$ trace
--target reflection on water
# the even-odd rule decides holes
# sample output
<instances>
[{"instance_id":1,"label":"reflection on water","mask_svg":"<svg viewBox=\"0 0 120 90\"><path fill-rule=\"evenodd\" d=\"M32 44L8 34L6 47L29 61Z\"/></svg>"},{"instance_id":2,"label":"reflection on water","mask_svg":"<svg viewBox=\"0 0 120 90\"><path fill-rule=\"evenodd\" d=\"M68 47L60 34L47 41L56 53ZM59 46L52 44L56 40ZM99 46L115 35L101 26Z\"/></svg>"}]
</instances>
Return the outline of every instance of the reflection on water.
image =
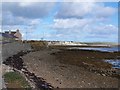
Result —
<instances>
[{"instance_id":1,"label":"reflection on water","mask_svg":"<svg viewBox=\"0 0 120 90\"><path fill-rule=\"evenodd\" d=\"M113 65L113 68L117 68L120 69L120 59L116 59L118 60L105 60L105 62L107 62Z\"/></svg>"}]
</instances>

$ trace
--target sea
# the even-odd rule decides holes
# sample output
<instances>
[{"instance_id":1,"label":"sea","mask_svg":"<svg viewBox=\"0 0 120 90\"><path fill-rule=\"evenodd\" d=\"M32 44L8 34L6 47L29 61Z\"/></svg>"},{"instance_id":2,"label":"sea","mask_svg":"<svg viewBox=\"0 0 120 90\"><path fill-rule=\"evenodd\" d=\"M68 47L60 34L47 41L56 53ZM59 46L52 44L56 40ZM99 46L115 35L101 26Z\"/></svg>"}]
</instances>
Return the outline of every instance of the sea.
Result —
<instances>
[{"instance_id":1,"label":"sea","mask_svg":"<svg viewBox=\"0 0 120 90\"><path fill-rule=\"evenodd\" d=\"M96 48L90 47L72 47L68 49L74 49L87 50L92 50L104 52L120 52L120 47L108 47L104 48L100 47L98 48L94 47ZM112 64L113 68L115 68L120 69L120 55L119 57L118 55L119 59L115 58L117 59L112 59L102 60L108 63Z\"/></svg>"},{"instance_id":2,"label":"sea","mask_svg":"<svg viewBox=\"0 0 120 90\"><path fill-rule=\"evenodd\" d=\"M68 49L74 49L87 50L92 50L105 52L116 52L120 51L120 47L103 47L105 48L101 47L98 48L94 47L72 47Z\"/></svg>"}]
</instances>

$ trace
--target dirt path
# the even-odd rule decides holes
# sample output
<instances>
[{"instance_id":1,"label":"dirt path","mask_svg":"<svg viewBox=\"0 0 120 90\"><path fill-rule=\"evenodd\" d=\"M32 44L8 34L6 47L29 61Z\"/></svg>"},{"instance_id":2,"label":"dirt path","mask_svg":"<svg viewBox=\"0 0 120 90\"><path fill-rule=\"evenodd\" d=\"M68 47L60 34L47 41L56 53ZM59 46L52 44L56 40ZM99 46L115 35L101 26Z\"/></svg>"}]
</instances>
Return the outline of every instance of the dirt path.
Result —
<instances>
[{"instance_id":1,"label":"dirt path","mask_svg":"<svg viewBox=\"0 0 120 90\"><path fill-rule=\"evenodd\" d=\"M96 73L94 73L87 71L83 68L71 65L62 64L56 59L54 55L52 55L50 54L57 51L55 50L40 50L42 51L31 52L23 57L24 62L26 65L29 71L30 71L34 73L38 76L42 77L49 83L54 87L57 88L57 87L62 88L117 88L118 86L118 79L106 76L102 76Z\"/></svg>"}]
</instances>

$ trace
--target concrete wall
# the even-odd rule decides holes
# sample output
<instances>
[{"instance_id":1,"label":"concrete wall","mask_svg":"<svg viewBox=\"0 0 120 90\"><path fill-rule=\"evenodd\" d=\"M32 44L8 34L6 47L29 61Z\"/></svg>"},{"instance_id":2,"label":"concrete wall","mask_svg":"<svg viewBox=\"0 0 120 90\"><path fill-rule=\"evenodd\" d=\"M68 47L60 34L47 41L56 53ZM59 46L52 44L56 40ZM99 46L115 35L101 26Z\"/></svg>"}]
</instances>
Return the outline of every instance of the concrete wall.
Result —
<instances>
[{"instance_id":1,"label":"concrete wall","mask_svg":"<svg viewBox=\"0 0 120 90\"><path fill-rule=\"evenodd\" d=\"M9 57L18 53L19 52L25 50L23 51L30 50L31 50L31 46L30 45L26 43L27 44L23 44L22 42L14 42L10 43L4 44L2 46L2 59L3 61Z\"/></svg>"}]
</instances>

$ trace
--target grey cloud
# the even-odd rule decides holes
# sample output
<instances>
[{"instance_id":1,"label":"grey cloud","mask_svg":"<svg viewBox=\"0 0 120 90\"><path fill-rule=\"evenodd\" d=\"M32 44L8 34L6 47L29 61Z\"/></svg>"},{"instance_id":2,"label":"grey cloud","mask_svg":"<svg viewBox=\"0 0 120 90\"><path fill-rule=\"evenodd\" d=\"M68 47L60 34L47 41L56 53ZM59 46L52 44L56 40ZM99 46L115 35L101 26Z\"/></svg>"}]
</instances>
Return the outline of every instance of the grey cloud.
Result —
<instances>
[{"instance_id":1,"label":"grey cloud","mask_svg":"<svg viewBox=\"0 0 120 90\"><path fill-rule=\"evenodd\" d=\"M2 25L12 25L10 26L15 25L27 25L27 26L39 24L38 23L42 20L38 19L31 19L20 17L15 17L9 12L3 12L2 21Z\"/></svg>"},{"instance_id":2,"label":"grey cloud","mask_svg":"<svg viewBox=\"0 0 120 90\"><path fill-rule=\"evenodd\" d=\"M29 5L24 6L22 5L20 4L22 3L15 2L17 3L13 2L5 2L7 3L3 3L2 6L2 11L5 12L3 11L8 11L12 13L14 17L15 16L18 16L26 18L33 18L31 19L38 18L42 18L48 15L53 7L54 5L54 3L50 2L49 3L45 2L47 3L43 2L45 3L41 2L34 2Z\"/></svg>"},{"instance_id":3,"label":"grey cloud","mask_svg":"<svg viewBox=\"0 0 120 90\"><path fill-rule=\"evenodd\" d=\"M27 23L27 20L23 19L25 18L19 17L15 17L9 12L3 12L2 21L2 25L23 25Z\"/></svg>"},{"instance_id":4,"label":"grey cloud","mask_svg":"<svg viewBox=\"0 0 120 90\"><path fill-rule=\"evenodd\" d=\"M50 9L52 9L49 7L52 7L53 3L52 3L48 5L48 4L47 2L45 7L45 3L32 3L28 5L26 3L22 3L25 5L23 5L20 3L12 2L8 2L10 3L3 3L2 6L3 7L2 10L2 21L3 29L5 28L6 30L6 26L10 26L11 28L16 26L19 25L24 26L25 28L25 26L34 28L35 30L36 26L37 25L41 22L41 18L46 16L47 15L48 15ZM39 9L39 13L38 11Z\"/></svg>"},{"instance_id":5,"label":"grey cloud","mask_svg":"<svg viewBox=\"0 0 120 90\"><path fill-rule=\"evenodd\" d=\"M100 17L104 18L108 17L114 14L117 10L116 8L108 7L99 7L98 10L97 9L95 13L93 13L97 16L95 17L102 18Z\"/></svg>"}]
</instances>

